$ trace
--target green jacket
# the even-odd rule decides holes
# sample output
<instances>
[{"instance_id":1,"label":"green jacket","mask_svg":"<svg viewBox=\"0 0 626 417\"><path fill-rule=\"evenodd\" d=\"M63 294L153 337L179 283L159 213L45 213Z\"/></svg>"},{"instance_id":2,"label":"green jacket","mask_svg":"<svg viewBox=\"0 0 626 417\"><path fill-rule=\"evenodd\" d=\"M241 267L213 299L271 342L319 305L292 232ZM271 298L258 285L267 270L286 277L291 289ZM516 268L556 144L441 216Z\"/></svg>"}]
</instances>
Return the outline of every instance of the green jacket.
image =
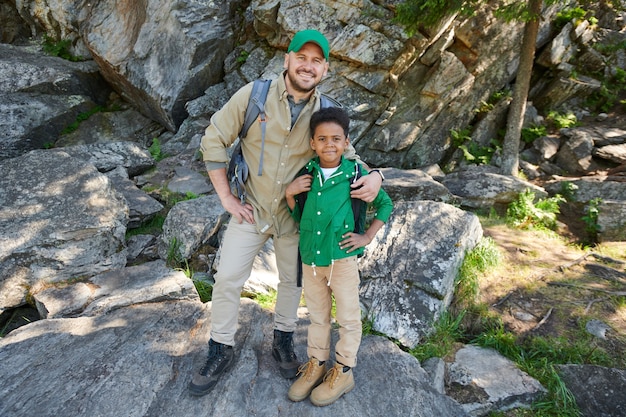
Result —
<instances>
[{"instance_id":1,"label":"green jacket","mask_svg":"<svg viewBox=\"0 0 626 417\"><path fill-rule=\"evenodd\" d=\"M355 173L355 169L360 169L362 175L368 175L356 161L344 158L336 172L325 180L319 165L319 159L316 157L307 164L306 168L314 177L303 210L297 204L291 212L293 217L300 225L300 251L303 264L315 266L328 266L335 260L362 254L364 247L349 253L339 247L339 242L343 240L342 235L354 229L354 218L350 193L350 185ZM393 208L393 203L382 187L372 204L376 211L375 218L384 222L388 220Z\"/></svg>"},{"instance_id":2,"label":"green jacket","mask_svg":"<svg viewBox=\"0 0 626 417\"><path fill-rule=\"evenodd\" d=\"M267 122L262 176L257 175L259 165L261 148L261 132L260 123L254 123L250 128L242 144L243 155L249 167L250 174L246 183L247 201L253 206L255 222L258 231L276 235L293 234L298 232L297 225L290 215L285 199L285 188L303 166L315 155L310 146L310 136L309 125L311 114L320 108L320 93L316 90L300 114L294 126L291 126L291 116L284 77L283 75L272 81L265 104ZM243 124L245 112L251 93L253 83L249 83L236 92L226 104L211 117L211 122L202 138L200 148L208 170L226 168L229 159L227 150L235 141ZM356 159L356 152L351 145L344 154L347 158Z\"/></svg>"}]
</instances>

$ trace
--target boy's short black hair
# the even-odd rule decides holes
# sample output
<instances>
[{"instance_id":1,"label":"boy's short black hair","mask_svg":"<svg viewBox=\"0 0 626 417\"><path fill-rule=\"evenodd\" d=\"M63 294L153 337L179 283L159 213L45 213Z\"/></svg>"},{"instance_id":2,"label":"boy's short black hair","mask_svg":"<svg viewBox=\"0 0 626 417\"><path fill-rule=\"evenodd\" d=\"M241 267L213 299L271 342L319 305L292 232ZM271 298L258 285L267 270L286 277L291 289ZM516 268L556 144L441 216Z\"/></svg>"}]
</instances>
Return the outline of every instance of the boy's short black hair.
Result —
<instances>
[{"instance_id":1,"label":"boy's short black hair","mask_svg":"<svg viewBox=\"0 0 626 417\"><path fill-rule=\"evenodd\" d=\"M322 123L328 122L332 122L336 123L341 126L343 130L346 137L348 137L349 131L349 126L350 120L348 115L346 111L341 108L337 107L327 107L319 110L312 114L310 122L310 128L311 136L313 136L315 131L316 127Z\"/></svg>"}]
</instances>

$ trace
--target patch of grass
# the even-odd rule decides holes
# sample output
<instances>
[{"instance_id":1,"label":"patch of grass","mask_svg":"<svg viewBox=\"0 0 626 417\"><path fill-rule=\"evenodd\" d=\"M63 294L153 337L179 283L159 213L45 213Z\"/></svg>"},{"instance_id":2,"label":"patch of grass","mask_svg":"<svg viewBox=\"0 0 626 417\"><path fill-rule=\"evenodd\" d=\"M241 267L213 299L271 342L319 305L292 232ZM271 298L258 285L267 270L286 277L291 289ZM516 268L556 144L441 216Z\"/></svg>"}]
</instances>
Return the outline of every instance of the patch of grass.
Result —
<instances>
[{"instance_id":1,"label":"patch of grass","mask_svg":"<svg viewBox=\"0 0 626 417\"><path fill-rule=\"evenodd\" d=\"M201 280L192 280L202 302L205 303L212 300L212 295L213 285Z\"/></svg>"},{"instance_id":2,"label":"patch of grass","mask_svg":"<svg viewBox=\"0 0 626 417\"><path fill-rule=\"evenodd\" d=\"M466 253L463 263L461 266L456 282L456 289L455 294L457 298L469 304L474 304L479 291L479 279L488 269L497 267L501 261L501 255L493 239L488 237L483 237L474 248Z\"/></svg>"},{"instance_id":3,"label":"patch of grass","mask_svg":"<svg viewBox=\"0 0 626 417\"><path fill-rule=\"evenodd\" d=\"M249 52L242 50L239 55L236 59L236 62L241 65L244 64L247 60L249 56Z\"/></svg>"},{"instance_id":4,"label":"patch of grass","mask_svg":"<svg viewBox=\"0 0 626 417\"><path fill-rule=\"evenodd\" d=\"M437 321L433 324L433 332L414 348L408 352L421 362L432 357L444 357L451 353L458 340L462 339L462 330L460 325L464 317L464 313L454 316L448 312L444 312Z\"/></svg>"},{"instance_id":5,"label":"patch of grass","mask_svg":"<svg viewBox=\"0 0 626 417\"><path fill-rule=\"evenodd\" d=\"M170 239L168 247L167 252L166 262L168 266L173 267L177 267L183 263L184 261L180 251L182 244L176 237Z\"/></svg>"},{"instance_id":6,"label":"patch of grass","mask_svg":"<svg viewBox=\"0 0 626 417\"><path fill-rule=\"evenodd\" d=\"M277 291L271 290L266 293L256 293L253 298L263 309L273 310L276 303L277 295Z\"/></svg>"}]
</instances>

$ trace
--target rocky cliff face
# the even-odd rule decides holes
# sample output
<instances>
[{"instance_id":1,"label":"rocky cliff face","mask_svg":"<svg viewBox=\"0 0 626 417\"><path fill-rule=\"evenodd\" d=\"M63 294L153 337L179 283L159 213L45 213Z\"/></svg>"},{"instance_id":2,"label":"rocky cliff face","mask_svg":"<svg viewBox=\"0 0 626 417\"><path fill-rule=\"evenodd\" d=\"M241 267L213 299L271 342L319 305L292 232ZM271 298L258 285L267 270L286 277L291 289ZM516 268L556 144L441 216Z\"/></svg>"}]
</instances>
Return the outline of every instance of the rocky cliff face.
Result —
<instances>
[{"instance_id":1,"label":"rocky cliff face","mask_svg":"<svg viewBox=\"0 0 626 417\"><path fill-rule=\"evenodd\" d=\"M141 2L70 1L54 2L31 0L17 3L17 11L34 33L44 32L54 40L71 40L73 53L93 59L106 81L145 115L172 131L177 131L191 113L188 102L203 97L206 90L210 100L224 101L239 86L261 76L272 77L281 71L283 54L293 33L305 27L320 29L331 41L331 72L321 87L346 105L354 122L352 137L360 154L372 164L411 168L446 162L452 147L450 131L463 129L475 122L476 111L496 93L508 89L516 74L522 23L508 23L494 17L491 6L485 6L472 18L456 17L443 21L434 29L408 37L400 27L392 23L395 2L317 2L254 0L249 3L224 1L202 2L187 0L179 2L157 0ZM538 41L538 70L542 75L531 88L531 98L542 110L555 109L600 89L600 81L586 75L608 76L624 66L624 52L606 52L624 40L616 13L606 8L596 11L600 21L612 22L610 26L600 27L583 20L570 23L561 31L552 20L558 10L555 5L544 10ZM3 29L6 37L15 32L16 23ZM16 22L15 13L4 12L8 22ZM574 80L572 73L581 75Z\"/></svg>"}]
</instances>

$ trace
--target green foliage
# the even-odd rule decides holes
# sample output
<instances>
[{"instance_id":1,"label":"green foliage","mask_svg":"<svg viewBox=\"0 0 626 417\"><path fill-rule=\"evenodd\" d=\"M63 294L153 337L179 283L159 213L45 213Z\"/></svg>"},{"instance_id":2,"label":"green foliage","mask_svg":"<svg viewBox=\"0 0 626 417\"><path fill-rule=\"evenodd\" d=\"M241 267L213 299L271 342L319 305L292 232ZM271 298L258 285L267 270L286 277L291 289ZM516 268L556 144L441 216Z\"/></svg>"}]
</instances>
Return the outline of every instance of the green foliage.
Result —
<instances>
[{"instance_id":1,"label":"green foliage","mask_svg":"<svg viewBox=\"0 0 626 417\"><path fill-rule=\"evenodd\" d=\"M596 110L596 111L607 112L617 103L620 96L626 89L626 71L619 68L615 68L615 74L603 81L600 89L589 96L585 103L589 107ZM618 103L624 104L623 100Z\"/></svg>"},{"instance_id":2,"label":"green foliage","mask_svg":"<svg viewBox=\"0 0 626 417\"><path fill-rule=\"evenodd\" d=\"M539 200L535 203L535 193L528 189L519 194L517 199L510 204L507 210L507 222L515 227L522 229L530 229L530 228L554 230L556 227L556 216L559 212L559 204L566 200L560 195Z\"/></svg>"},{"instance_id":3,"label":"green foliage","mask_svg":"<svg viewBox=\"0 0 626 417\"><path fill-rule=\"evenodd\" d=\"M565 199L567 201L574 201L575 199L575 195L579 187L575 184L568 181L565 181L561 183L561 194Z\"/></svg>"},{"instance_id":4,"label":"green foliage","mask_svg":"<svg viewBox=\"0 0 626 417\"><path fill-rule=\"evenodd\" d=\"M536 139L540 137L546 136L547 132L547 128L544 126L537 126L533 125L533 126L521 129L521 138L523 142L528 143L532 143Z\"/></svg>"},{"instance_id":5,"label":"green foliage","mask_svg":"<svg viewBox=\"0 0 626 417\"><path fill-rule=\"evenodd\" d=\"M236 60L237 63L241 65L242 64L244 64L247 60L249 56L249 52L244 50L242 50Z\"/></svg>"},{"instance_id":6,"label":"green foliage","mask_svg":"<svg viewBox=\"0 0 626 417\"><path fill-rule=\"evenodd\" d=\"M464 129L459 131L452 129L450 132L452 138L452 142L453 146L458 147L462 145L466 142L471 140L470 134L472 129L468 128Z\"/></svg>"},{"instance_id":7,"label":"green foliage","mask_svg":"<svg viewBox=\"0 0 626 417\"><path fill-rule=\"evenodd\" d=\"M548 122L553 123L557 129L574 127L578 125L578 121L576 116L572 112L564 113L560 113L556 111L549 111L547 117Z\"/></svg>"},{"instance_id":8,"label":"green foliage","mask_svg":"<svg viewBox=\"0 0 626 417\"><path fill-rule=\"evenodd\" d=\"M49 55L59 57L71 61L81 61L85 59L83 57L75 56L70 53L71 41L66 39L67 40L63 40L57 41L51 37L45 34L42 46L44 51Z\"/></svg>"},{"instance_id":9,"label":"green foliage","mask_svg":"<svg viewBox=\"0 0 626 417\"><path fill-rule=\"evenodd\" d=\"M490 163L491 159L494 154L499 148L496 141L492 139L491 144L494 146L481 146L472 141L467 144L461 145L458 148L462 150L464 155L464 159L468 162L477 165L485 165Z\"/></svg>"},{"instance_id":10,"label":"green foliage","mask_svg":"<svg viewBox=\"0 0 626 417\"><path fill-rule=\"evenodd\" d=\"M154 158L156 162L158 162L165 158L167 156L162 152L161 145L161 144L158 138L153 138L152 143L148 150L153 158Z\"/></svg>"},{"instance_id":11,"label":"green foliage","mask_svg":"<svg viewBox=\"0 0 626 417\"><path fill-rule=\"evenodd\" d=\"M568 23L574 20L579 21L583 20L587 18L590 12L579 7L575 7L573 8L569 8L558 12L554 22L557 29L561 29Z\"/></svg>"},{"instance_id":12,"label":"green foliage","mask_svg":"<svg viewBox=\"0 0 626 417\"><path fill-rule=\"evenodd\" d=\"M494 140L490 141L492 146L481 146L471 140L470 134L471 130L470 128L466 128L459 131L452 129L450 132L452 144L463 152L464 159L469 163L479 165L489 164L493 155L499 148L498 142Z\"/></svg>"},{"instance_id":13,"label":"green foliage","mask_svg":"<svg viewBox=\"0 0 626 417\"><path fill-rule=\"evenodd\" d=\"M599 230L598 220L599 210L598 206L602 202L602 198L594 198L588 202L588 204L585 209L585 215L581 219L585 222L586 226L586 231L591 234L595 236Z\"/></svg>"}]
</instances>

